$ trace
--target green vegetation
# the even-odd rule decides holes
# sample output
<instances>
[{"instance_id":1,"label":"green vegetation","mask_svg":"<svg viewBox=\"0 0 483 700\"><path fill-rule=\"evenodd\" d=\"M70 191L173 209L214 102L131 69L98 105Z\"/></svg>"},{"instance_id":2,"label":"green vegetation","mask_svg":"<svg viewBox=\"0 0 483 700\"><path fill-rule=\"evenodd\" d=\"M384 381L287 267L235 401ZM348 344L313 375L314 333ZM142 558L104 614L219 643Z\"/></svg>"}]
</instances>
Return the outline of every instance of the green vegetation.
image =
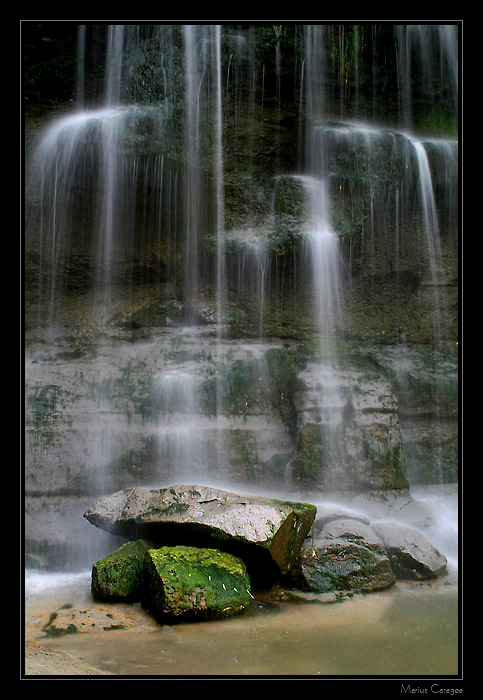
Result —
<instances>
[{"instance_id":1,"label":"green vegetation","mask_svg":"<svg viewBox=\"0 0 483 700\"><path fill-rule=\"evenodd\" d=\"M143 576L144 556L147 550L153 546L152 542L140 539L125 544L104 559L93 564L91 583L91 592L94 600L115 601L135 601L139 600Z\"/></svg>"},{"instance_id":2,"label":"green vegetation","mask_svg":"<svg viewBox=\"0 0 483 700\"><path fill-rule=\"evenodd\" d=\"M415 119L415 126L417 131L424 135L458 139L458 121L456 115L447 113L441 104L437 103L432 107L431 111L428 112Z\"/></svg>"},{"instance_id":3,"label":"green vegetation","mask_svg":"<svg viewBox=\"0 0 483 700\"><path fill-rule=\"evenodd\" d=\"M145 569L143 595L143 605L160 621L199 618L211 618L236 614L244 611L251 602L250 582L244 562L235 556L213 549L179 546L148 550L144 562Z\"/></svg>"}]
</instances>

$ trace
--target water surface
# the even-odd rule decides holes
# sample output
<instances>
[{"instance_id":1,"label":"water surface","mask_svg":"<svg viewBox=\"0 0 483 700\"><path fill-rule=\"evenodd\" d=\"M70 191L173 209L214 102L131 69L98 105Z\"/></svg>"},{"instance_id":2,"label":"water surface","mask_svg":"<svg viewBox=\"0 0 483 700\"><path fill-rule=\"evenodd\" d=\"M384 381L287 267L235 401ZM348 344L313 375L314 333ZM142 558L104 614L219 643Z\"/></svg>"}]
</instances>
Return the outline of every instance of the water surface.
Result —
<instances>
[{"instance_id":1,"label":"water surface","mask_svg":"<svg viewBox=\"0 0 483 700\"><path fill-rule=\"evenodd\" d=\"M77 656L98 668L120 676L375 676L449 676L458 674L458 586L453 573L432 584L399 583L386 591L361 595L336 603L319 603L267 602L258 597L246 614L225 620L181 624L173 626L155 624L139 606L134 606L139 614L139 625L127 629L71 634L57 638L43 638L40 628L51 612L66 604L96 607L90 595L90 575L86 574L72 575L28 574L26 590L26 623L28 636L34 634L41 645Z\"/></svg>"}]
</instances>

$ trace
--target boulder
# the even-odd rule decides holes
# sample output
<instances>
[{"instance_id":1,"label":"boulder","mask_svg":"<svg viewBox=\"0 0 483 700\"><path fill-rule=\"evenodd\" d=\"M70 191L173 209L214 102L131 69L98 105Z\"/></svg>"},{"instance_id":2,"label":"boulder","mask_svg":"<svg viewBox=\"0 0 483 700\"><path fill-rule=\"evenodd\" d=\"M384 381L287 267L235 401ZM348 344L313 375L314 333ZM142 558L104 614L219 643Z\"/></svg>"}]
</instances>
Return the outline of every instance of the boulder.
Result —
<instances>
[{"instance_id":1,"label":"boulder","mask_svg":"<svg viewBox=\"0 0 483 700\"><path fill-rule=\"evenodd\" d=\"M306 591L321 593L337 590L358 590L368 592L385 588L395 583L395 577L382 540L366 522L348 518L339 518L325 523L314 540L307 538L300 556L286 580L292 585Z\"/></svg>"},{"instance_id":2,"label":"boulder","mask_svg":"<svg viewBox=\"0 0 483 700\"><path fill-rule=\"evenodd\" d=\"M374 531L380 536L384 543L394 572L398 579L421 580L435 577L445 572L447 564L446 557L442 554L418 531L406 526L390 522L373 524Z\"/></svg>"},{"instance_id":3,"label":"boulder","mask_svg":"<svg viewBox=\"0 0 483 700\"><path fill-rule=\"evenodd\" d=\"M324 524L318 535L324 539L345 539L382 554L386 554L385 546L383 541L369 524L357 519L347 518L338 518Z\"/></svg>"},{"instance_id":4,"label":"boulder","mask_svg":"<svg viewBox=\"0 0 483 700\"><path fill-rule=\"evenodd\" d=\"M309 504L284 501L253 496L245 496L205 486L177 485L165 488L130 488L99 499L83 514L89 522L111 533L132 539L145 538L162 545L184 545L216 548L242 557L246 563L253 583L260 584L272 583L279 575L287 573L291 568L311 527L316 514L316 507Z\"/></svg>"},{"instance_id":5,"label":"boulder","mask_svg":"<svg viewBox=\"0 0 483 700\"><path fill-rule=\"evenodd\" d=\"M286 584L304 591L310 591L318 593L324 593L337 590L355 590L369 592L389 587L396 581L389 560L385 555L349 540L340 538L320 539L305 543L300 557L285 580Z\"/></svg>"},{"instance_id":6,"label":"boulder","mask_svg":"<svg viewBox=\"0 0 483 700\"><path fill-rule=\"evenodd\" d=\"M100 601L123 601L130 602L139 600L143 578L144 556L147 550L153 547L153 542L141 539L124 544L107 557L93 564L91 579L91 592L94 599Z\"/></svg>"},{"instance_id":7,"label":"boulder","mask_svg":"<svg viewBox=\"0 0 483 700\"><path fill-rule=\"evenodd\" d=\"M234 615L246 610L251 602L250 581L244 562L239 558L215 549L178 546L147 550L145 555L144 566L144 580L142 604L160 623L197 619L209 619Z\"/></svg>"}]
</instances>

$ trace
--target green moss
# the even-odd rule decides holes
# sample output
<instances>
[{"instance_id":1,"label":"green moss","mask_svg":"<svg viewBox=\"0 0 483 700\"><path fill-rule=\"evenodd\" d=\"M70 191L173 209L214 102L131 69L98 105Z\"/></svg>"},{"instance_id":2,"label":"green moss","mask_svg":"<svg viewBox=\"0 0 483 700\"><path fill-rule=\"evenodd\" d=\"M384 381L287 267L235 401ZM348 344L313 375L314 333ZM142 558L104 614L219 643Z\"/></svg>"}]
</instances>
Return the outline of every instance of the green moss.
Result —
<instances>
[{"instance_id":1,"label":"green moss","mask_svg":"<svg viewBox=\"0 0 483 700\"><path fill-rule=\"evenodd\" d=\"M417 131L425 135L437 136L458 139L458 124L457 117L453 114L447 114L440 103L433 105L430 111L415 119L415 126Z\"/></svg>"},{"instance_id":2,"label":"green moss","mask_svg":"<svg viewBox=\"0 0 483 700\"><path fill-rule=\"evenodd\" d=\"M115 601L132 601L139 600L143 574L143 565L145 552L154 545L151 541L141 539L126 543L106 558L93 564L91 583L91 592L94 600Z\"/></svg>"},{"instance_id":3,"label":"green moss","mask_svg":"<svg viewBox=\"0 0 483 700\"><path fill-rule=\"evenodd\" d=\"M192 619L198 617L211 618L236 614L246 609L251 602L250 581L244 562L240 558L214 549L179 546L147 550L144 558L145 576L143 592L143 604L159 621Z\"/></svg>"},{"instance_id":4,"label":"green moss","mask_svg":"<svg viewBox=\"0 0 483 700\"><path fill-rule=\"evenodd\" d=\"M77 633L78 629L75 625L71 623L65 627L57 627L54 623L58 616L58 612L52 612L47 623L43 628L43 632L49 637L55 638L69 634Z\"/></svg>"}]
</instances>

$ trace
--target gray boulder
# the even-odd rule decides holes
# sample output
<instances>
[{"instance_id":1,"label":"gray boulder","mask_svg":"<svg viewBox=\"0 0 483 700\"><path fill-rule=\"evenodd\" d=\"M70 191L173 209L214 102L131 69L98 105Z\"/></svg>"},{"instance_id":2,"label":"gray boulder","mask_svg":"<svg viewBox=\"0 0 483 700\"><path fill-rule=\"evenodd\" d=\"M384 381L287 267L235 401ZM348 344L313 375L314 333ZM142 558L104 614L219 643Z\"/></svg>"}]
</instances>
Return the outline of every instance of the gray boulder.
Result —
<instances>
[{"instance_id":1,"label":"gray boulder","mask_svg":"<svg viewBox=\"0 0 483 700\"><path fill-rule=\"evenodd\" d=\"M406 526L389 522L383 522L372 525L375 532L380 536L384 543L394 572L397 578L411 580L422 580L435 577L445 572L447 564L446 557L442 554L418 531Z\"/></svg>"},{"instance_id":2,"label":"gray boulder","mask_svg":"<svg viewBox=\"0 0 483 700\"><path fill-rule=\"evenodd\" d=\"M327 539L344 539L361 545L371 550L384 554L386 553L385 546L383 541L369 524L362 521L350 518L338 518L325 523L320 532L320 537Z\"/></svg>"},{"instance_id":3,"label":"gray boulder","mask_svg":"<svg viewBox=\"0 0 483 700\"><path fill-rule=\"evenodd\" d=\"M367 523L352 518L339 518L325 522L313 540L307 538L299 558L286 579L287 583L302 590L318 593L326 593L330 591L353 590L368 592L386 588L395 582L395 577L382 540Z\"/></svg>"},{"instance_id":4,"label":"gray boulder","mask_svg":"<svg viewBox=\"0 0 483 700\"><path fill-rule=\"evenodd\" d=\"M322 539L318 538L312 542L306 542L299 558L285 580L286 585L306 591L321 593L352 590L370 592L390 587L396 580L387 556L355 542L340 538L334 538Z\"/></svg>"},{"instance_id":5,"label":"gray boulder","mask_svg":"<svg viewBox=\"0 0 483 700\"><path fill-rule=\"evenodd\" d=\"M309 504L242 495L204 486L186 485L178 485L165 488L129 488L99 499L83 514L90 523L109 532L132 540L144 538L162 545L185 545L203 547L213 547L242 557L246 563L252 581L256 584L273 582L280 573L285 574L290 570L311 527L316 514L316 507Z\"/></svg>"}]
</instances>

